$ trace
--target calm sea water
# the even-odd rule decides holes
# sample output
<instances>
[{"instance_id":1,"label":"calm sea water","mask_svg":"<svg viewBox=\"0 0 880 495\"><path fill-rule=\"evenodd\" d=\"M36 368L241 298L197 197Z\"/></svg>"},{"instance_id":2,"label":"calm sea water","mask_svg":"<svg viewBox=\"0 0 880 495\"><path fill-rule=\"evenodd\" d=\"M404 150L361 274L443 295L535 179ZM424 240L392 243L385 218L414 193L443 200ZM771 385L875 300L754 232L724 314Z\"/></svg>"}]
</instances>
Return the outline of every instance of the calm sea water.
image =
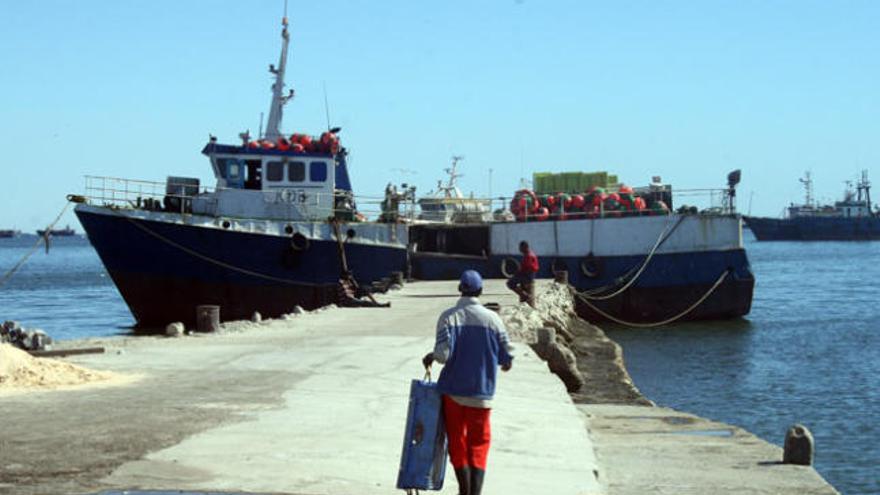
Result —
<instances>
[{"instance_id":1,"label":"calm sea water","mask_svg":"<svg viewBox=\"0 0 880 495\"><path fill-rule=\"evenodd\" d=\"M124 302L103 267L95 251L83 236L55 238L51 240L49 254L42 245L13 276L0 289L0 320L17 320L25 327L44 329L53 339L61 340L92 336L104 336L130 332L129 327L135 323ZM24 235L11 239L0 239L0 278L22 258L27 254L38 239L36 235Z\"/></svg>"},{"instance_id":2,"label":"calm sea water","mask_svg":"<svg viewBox=\"0 0 880 495\"><path fill-rule=\"evenodd\" d=\"M837 489L847 495L880 494L880 336L880 242L819 242L815 243L757 242L747 233L747 252L757 281L751 313L744 320L720 323L687 323L654 330L606 329L610 337L622 345L628 370L642 393L659 404L740 426L781 447L787 428L798 421L812 430L816 444L815 468Z\"/></svg>"},{"instance_id":3,"label":"calm sea water","mask_svg":"<svg viewBox=\"0 0 880 495\"><path fill-rule=\"evenodd\" d=\"M787 428L797 421L811 428L817 443L816 467L825 478L846 495L880 493L880 426L880 327L880 243L763 243L747 240L748 254L757 280L752 311L746 319L731 322L689 323L656 330L605 329L623 346L628 369L642 392L658 403L742 427L780 446ZM90 245L83 237L55 239L48 256L41 247L5 286L0 287L0 320L16 319L28 327L42 328L57 340L128 333L134 321ZM36 236L24 236L14 239L0 239L0 276L15 264L36 241Z\"/></svg>"}]
</instances>

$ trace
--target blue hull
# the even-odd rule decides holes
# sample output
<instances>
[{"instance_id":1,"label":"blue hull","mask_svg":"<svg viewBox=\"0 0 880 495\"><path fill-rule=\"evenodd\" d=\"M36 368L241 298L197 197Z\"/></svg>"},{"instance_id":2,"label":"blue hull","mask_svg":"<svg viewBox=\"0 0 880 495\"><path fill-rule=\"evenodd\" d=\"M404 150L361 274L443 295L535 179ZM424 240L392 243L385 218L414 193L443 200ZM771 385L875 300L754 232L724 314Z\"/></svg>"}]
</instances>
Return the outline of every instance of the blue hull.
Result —
<instances>
[{"instance_id":1,"label":"blue hull","mask_svg":"<svg viewBox=\"0 0 880 495\"><path fill-rule=\"evenodd\" d=\"M777 241L781 240L796 241L834 241L857 240L875 240L880 239L880 218L876 217L800 217L788 219L745 217L746 222L758 241Z\"/></svg>"},{"instance_id":2,"label":"blue hull","mask_svg":"<svg viewBox=\"0 0 880 495\"><path fill-rule=\"evenodd\" d=\"M159 327L173 321L194 322L196 305L215 304L221 306L221 320L248 319L256 310L268 318L290 312L297 304L308 310L337 302L336 286L341 270L336 241L313 240L306 250L294 250L288 237L241 232L95 213L77 210L77 215L89 238L140 327ZM369 284L404 268L406 264L406 249L346 242L345 247L349 267L361 284Z\"/></svg>"},{"instance_id":3,"label":"blue hull","mask_svg":"<svg viewBox=\"0 0 880 495\"><path fill-rule=\"evenodd\" d=\"M655 255L633 285L617 296L605 301L589 302L603 312L628 322L649 323L662 321L681 313L706 294L725 271L729 271L727 277L701 304L682 319L687 320L723 319L743 316L749 313L755 281L744 249ZM540 259L538 278L552 278L554 271L567 270L570 284L579 291L608 287L620 287L619 279L642 265L647 256L596 257L586 270L582 269L583 258ZM507 257L446 256L431 254L417 254L413 261L413 274L416 278L429 280L454 279L465 269L475 269L488 278L504 278L501 265ZM578 299L577 309L579 314L591 321L604 321L606 317Z\"/></svg>"}]
</instances>

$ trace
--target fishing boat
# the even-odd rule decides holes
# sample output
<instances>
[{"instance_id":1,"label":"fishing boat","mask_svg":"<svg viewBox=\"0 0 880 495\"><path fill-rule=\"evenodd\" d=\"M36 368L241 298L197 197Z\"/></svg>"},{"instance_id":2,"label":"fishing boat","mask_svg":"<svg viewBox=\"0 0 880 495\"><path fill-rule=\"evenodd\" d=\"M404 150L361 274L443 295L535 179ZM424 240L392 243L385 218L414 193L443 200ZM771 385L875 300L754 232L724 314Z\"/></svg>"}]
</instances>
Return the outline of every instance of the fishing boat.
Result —
<instances>
[{"instance_id":1,"label":"fishing boat","mask_svg":"<svg viewBox=\"0 0 880 495\"><path fill-rule=\"evenodd\" d=\"M76 204L76 215L140 328L158 327L174 321L193 323L198 305L219 305L221 320L249 318L256 312L269 318L291 312L296 306L311 309L337 302L339 278L352 274L361 285L373 283L406 266L407 226L363 221L354 198L347 165L348 150L341 145L338 128L329 129L316 136L282 133L283 108L294 96L293 90L284 91L289 39L287 16L283 17L281 29L282 46L278 66L269 65L274 81L267 125L253 139L248 131L240 134L238 144L222 144L213 135L201 151L207 157L217 185L203 188L198 179L169 176L165 183L87 176L85 194L68 196Z\"/></svg>"},{"instance_id":2,"label":"fishing boat","mask_svg":"<svg viewBox=\"0 0 880 495\"><path fill-rule=\"evenodd\" d=\"M857 181L855 191L848 182L842 200L830 205L821 205L814 201L812 176L808 171L800 181L805 189L805 200L803 204L791 204L787 207L783 218L754 217L748 216L745 220L758 241L830 241L853 240L880 240L880 213L872 204L870 197L871 184L868 179L867 171L862 171L861 178Z\"/></svg>"},{"instance_id":3,"label":"fishing boat","mask_svg":"<svg viewBox=\"0 0 880 495\"><path fill-rule=\"evenodd\" d=\"M420 209L419 219L435 222L454 223L481 223L491 220L490 201L472 197L465 197L457 185L457 179L463 175L458 172L458 163L464 158L461 156L453 156L451 166L444 171L449 175L445 185L442 180L438 181L436 190L418 200L418 205Z\"/></svg>"},{"instance_id":4,"label":"fishing boat","mask_svg":"<svg viewBox=\"0 0 880 495\"><path fill-rule=\"evenodd\" d=\"M813 199L813 178L808 171L800 181L804 188L806 197L803 204L791 204L786 208L783 218L756 217L746 216L745 220L757 240L762 241L867 241L880 239L880 212L871 204L871 184L868 178L868 170L863 170L854 190L848 181L841 200L829 205L821 205Z\"/></svg>"},{"instance_id":5,"label":"fishing boat","mask_svg":"<svg viewBox=\"0 0 880 495\"><path fill-rule=\"evenodd\" d=\"M68 225L61 229L39 230L36 231L37 235L41 236L64 237L76 236L76 231Z\"/></svg>"},{"instance_id":6,"label":"fishing boat","mask_svg":"<svg viewBox=\"0 0 880 495\"><path fill-rule=\"evenodd\" d=\"M510 204L515 221L493 221L480 224L418 223L411 227L411 272L415 278L429 280L454 279L465 269L475 269L488 278L509 278L518 266L520 241L527 241L540 260L539 278L551 278L564 271L575 292L578 312L590 321L608 321L637 326L654 326L681 320L723 319L740 317L749 313L755 280L742 242L742 220L735 210L735 187L739 180L739 170L728 175L728 187L717 191L723 197L722 206L699 212L687 206L673 212L672 186L658 184L659 176L644 188L630 188L612 183L607 190L594 187L588 192L561 189L562 193L519 191Z\"/></svg>"}]
</instances>

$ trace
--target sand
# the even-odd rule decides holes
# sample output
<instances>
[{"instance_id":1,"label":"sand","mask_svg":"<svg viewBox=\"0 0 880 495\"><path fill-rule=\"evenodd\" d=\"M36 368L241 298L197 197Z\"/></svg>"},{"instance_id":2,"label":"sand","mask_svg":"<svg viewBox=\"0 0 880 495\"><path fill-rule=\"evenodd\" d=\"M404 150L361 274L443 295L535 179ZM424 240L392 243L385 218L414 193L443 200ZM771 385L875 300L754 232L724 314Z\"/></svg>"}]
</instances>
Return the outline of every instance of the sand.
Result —
<instances>
[{"instance_id":1,"label":"sand","mask_svg":"<svg viewBox=\"0 0 880 495\"><path fill-rule=\"evenodd\" d=\"M131 382L133 377L109 372L92 370L67 362L56 359L34 357L26 352L8 344L0 344L0 393L7 393L46 390L56 390L82 387L92 385L111 385Z\"/></svg>"}]
</instances>

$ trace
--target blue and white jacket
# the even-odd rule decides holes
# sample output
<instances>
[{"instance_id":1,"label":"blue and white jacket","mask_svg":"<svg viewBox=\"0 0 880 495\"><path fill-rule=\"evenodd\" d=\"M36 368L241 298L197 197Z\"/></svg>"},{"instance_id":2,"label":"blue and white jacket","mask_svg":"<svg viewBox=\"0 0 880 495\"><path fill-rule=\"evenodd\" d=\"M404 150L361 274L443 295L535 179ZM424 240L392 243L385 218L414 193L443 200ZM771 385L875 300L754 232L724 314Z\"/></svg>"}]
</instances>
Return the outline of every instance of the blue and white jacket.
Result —
<instances>
[{"instance_id":1,"label":"blue and white jacket","mask_svg":"<svg viewBox=\"0 0 880 495\"><path fill-rule=\"evenodd\" d=\"M463 397L486 401L491 400L494 395L498 366L512 363L512 350L503 322L498 314L486 308L474 297L461 297L455 306L445 311L440 317L437 324L434 352L434 359L444 365L438 380L438 390L442 393L456 397Z\"/></svg>"}]
</instances>

